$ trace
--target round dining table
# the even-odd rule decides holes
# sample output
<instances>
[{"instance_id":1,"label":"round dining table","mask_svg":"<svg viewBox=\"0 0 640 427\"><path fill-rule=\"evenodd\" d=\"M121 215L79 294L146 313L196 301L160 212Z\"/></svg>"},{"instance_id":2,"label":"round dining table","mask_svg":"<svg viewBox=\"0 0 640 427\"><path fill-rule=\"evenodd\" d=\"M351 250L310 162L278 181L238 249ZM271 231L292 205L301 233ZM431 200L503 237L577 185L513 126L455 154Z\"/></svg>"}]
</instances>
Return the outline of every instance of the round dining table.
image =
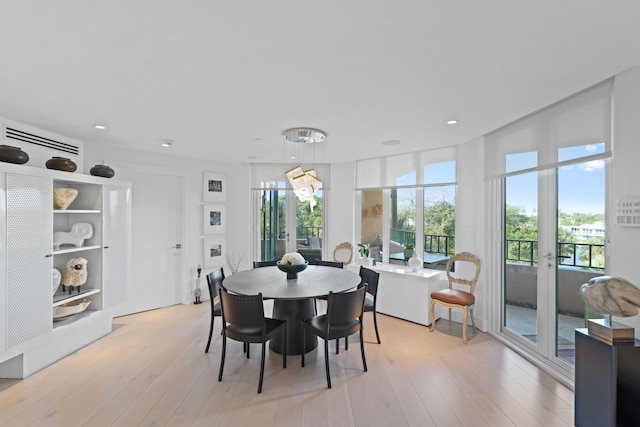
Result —
<instances>
[{"instance_id":1,"label":"round dining table","mask_svg":"<svg viewBox=\"0 0 640 427\"><path fill-rule=\"evenodd\" d=\"M261 292L264 299L274 299L272 318L287 320L287 334L286 338L287 354L295 355L308 352L317 347L317 337L312 333L305 331L305 349L302 348L302 337L303 329L301 320L313 317L316 313L314 298L328 295L330 291L335 292L342 292L356 287L361 280L359 275L346 269L341 269L333 267L309 265L304 271L299 272L296 279L287 279L287 274L276 267L263 267L239 272L225 278L222 284L226 289L234 293L245 295L256 295ZM284 344L279 334L270 340L270 349L282 355Z\"/></svg>"}]
</instances>

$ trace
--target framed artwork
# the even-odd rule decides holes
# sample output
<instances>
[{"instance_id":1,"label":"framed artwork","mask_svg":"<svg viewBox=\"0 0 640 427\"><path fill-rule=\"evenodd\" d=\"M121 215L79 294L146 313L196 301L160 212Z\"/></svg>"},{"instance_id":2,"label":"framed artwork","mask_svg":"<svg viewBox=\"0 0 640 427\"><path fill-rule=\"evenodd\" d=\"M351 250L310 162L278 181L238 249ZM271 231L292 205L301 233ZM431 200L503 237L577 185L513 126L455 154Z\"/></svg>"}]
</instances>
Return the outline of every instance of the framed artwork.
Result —
<instances>
[{"instance_id":1,"label":"framed artwork","mask_svg":"<svg viewBox=\"0 0 640 427\"><path fill-rule=\"evenodd\" d=\"M215 268L224 266L226 263L226 237L211 237L204 239L204 268Z\"/></svg>"},{"instance_id":2,"label":"framed artwork","mask_svg":"<svg viewBox=\"0 0 640 427\"><path fill-rule=\"evenodd\" d=\"M212 202L225 203L227 190L226 174L210 172L203 172L203 202Z\"/></svg>"},{"instance_id":3,"label":"framed artwork","mask_svg":"<svg viewBox=\"0 0 640 427\"><path fill-rule=\"evenodd\" d=\"M226 206L223 204L205 204L203 214L203 230L204 234L226 234L226 225L227 221L226 214Z\"/></svg>"}]
</instances>

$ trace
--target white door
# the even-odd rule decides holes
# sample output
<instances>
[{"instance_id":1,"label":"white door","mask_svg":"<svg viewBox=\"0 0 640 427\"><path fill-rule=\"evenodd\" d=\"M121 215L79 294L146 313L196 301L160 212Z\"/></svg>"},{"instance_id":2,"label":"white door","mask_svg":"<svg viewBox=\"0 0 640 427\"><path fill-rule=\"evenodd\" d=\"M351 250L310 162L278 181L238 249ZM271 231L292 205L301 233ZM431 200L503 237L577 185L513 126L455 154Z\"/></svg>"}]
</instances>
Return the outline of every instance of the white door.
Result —
<instances>
[{"instance_id":1,"label":"white door","mask_svg":"<svg viewBox=\"0 0 640 427\"><path fill-rule=\"evenodd\" d=\"M181 303L181 286L180 275L182 259L181 251L182 239L182 177L157 172L136 170L118 167L118 179L132 182L132 241L130 267L131 271L131 280L127 289L127 300L114 308L114 316L124 315L164 307Z\"/></svg>"}]
</instances>

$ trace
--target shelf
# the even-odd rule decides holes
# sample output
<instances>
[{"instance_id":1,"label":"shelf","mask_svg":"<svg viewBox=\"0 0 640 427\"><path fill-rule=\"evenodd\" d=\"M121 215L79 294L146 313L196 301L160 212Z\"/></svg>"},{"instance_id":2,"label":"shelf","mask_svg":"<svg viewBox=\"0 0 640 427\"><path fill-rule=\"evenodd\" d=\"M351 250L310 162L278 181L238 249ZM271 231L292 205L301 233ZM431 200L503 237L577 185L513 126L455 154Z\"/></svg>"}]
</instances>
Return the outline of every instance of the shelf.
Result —
<instances>
[{"instance_id":1,"label":"shelf","mask_svg":"<svg viewBox=\"0 0 640 427\"><path fill-rule=\"evenodd\" d=\"M80 294L75 292L71 294L64 292L57 292L53 297L53 302L52 307L59 306L69 302L84 298L85 297L99 293L101 291L98 289L86 289L85 291L81 290Z\"/></svg>"},{"instance_id":2,"label":"shelf","mask_svg":"<svg viewBox=\"0 0 640 427\"><path fill-rule=\"evenodd\" d=\"M93 315L100 312L96 310L87 310L80 313L75 314L59 320L53 321L53 329L65 326L70 325L82 319L88 318Z\"/></svg>"},{"instance_id":3,"label":"shelf","mask_svg":"<svg viewBox=\"0 0 640 427\"><path fill-rule=\"evenodd\" d=\"M72 248L56 250L53 251L53 255L65 254L70 253L99 249L102 247L99 245L95 245L91 246L88 246L76 248Z\"/></svg>"},{"instance_id":4,"label":"shelf","mask_svg":"<svg viewBox=\"0 0 640 427\"><path fill-rule=\"evenodd\" d=\"M97 214L101 213L100 210L70 210L66 209L68 210L53 210L54 215L55 214Z\"/></svg>"}]
</instances>

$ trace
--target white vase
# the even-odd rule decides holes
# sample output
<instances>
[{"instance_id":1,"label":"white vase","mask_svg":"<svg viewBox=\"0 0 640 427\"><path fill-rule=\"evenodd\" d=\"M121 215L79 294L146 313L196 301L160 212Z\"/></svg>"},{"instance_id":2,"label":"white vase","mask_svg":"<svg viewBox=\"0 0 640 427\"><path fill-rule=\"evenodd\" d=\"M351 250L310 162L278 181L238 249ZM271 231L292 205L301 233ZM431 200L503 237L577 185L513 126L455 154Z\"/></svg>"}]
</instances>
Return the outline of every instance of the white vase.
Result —
<instances>
[{"instance_id":1,"label":"white vase","mask_svg":"<svg viewBox=\"0 0 640 427\"><path fill-rule=\"evenodd\" d=\"M412 272L417 272L418 270L419 269L423 267L423 260L419 257L416 254L414 250L412 257L408 259L408 263L409 267L411 267Z\"/></svg>"}]
</instances>

